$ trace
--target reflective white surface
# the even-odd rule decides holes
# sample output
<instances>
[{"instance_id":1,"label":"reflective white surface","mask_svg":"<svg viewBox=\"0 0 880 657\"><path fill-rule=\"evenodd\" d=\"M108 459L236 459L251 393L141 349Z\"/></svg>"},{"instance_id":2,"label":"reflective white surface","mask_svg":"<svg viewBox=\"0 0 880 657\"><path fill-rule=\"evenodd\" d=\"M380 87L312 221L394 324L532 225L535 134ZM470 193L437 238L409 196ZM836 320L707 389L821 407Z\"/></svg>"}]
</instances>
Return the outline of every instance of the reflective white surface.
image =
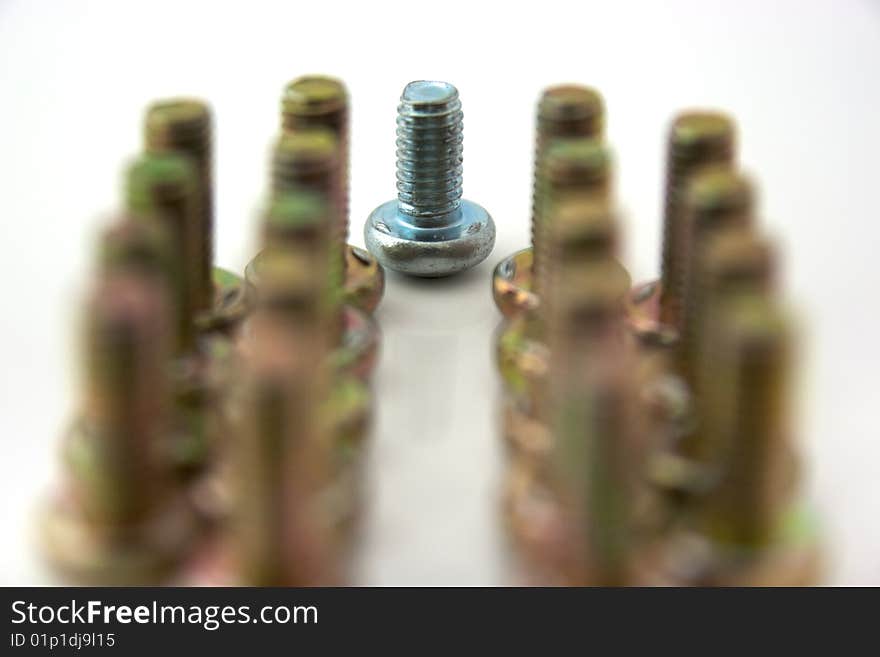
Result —
<instances>
[{"instance_id":1,"label":"reflective white surface","mask_svg":"<svg viewBox=\"0 0 880 657\"><path fill-rule=\"evenodd\" d=\"M654 277L658 262L664 133L674 111L691 106L719 107L735 115L741 127L742 163L760 184L764 223L784 244L786 285L805 321L804 410L800 424L809 481L826 523L831 560L829 582L880 585L880 431L876 393L880 360L877 245L880 241L877 159L880 147L880 7L869 0L810 2L543 2L504 6L451 0L445 9L411 2L333 3L201 3L35 2L0 2L0 212L5 310L0 328L0 485L3 537L0 553L0 583L50 583L29 541L35 503L53 478L58 435L75 405L73 319L91 264L93 236L116 205L122 167L139 149L142 110L151 99L184 93L208 98L217 112L217 264L240 271L250 257L255 214L266 186L267 149L277 128L279 99L284 82L303 73L326 72L345 78L353 98L352 241L360 244L362 223L371 209L394 195L394 121L400 90L410 79L450 80L461 92L465 114L465 196L485 205L498 225L497 249L482 265L456 279L423 282L391 276L378 316L386 338L377 374L378 416L371 451L372 495L359 581L372 584L491 584L504 582L496 515L501 447L495 434L497 384L490 344L498 316L491 302L489 275L498 260L528 243L534 104L542 87L567 80L594 85L604 93L609 111L608 138L619 166L618 195L627 217L627 260L636 281ZM398 32L429 40L433 29L443 47L401 48L390 36Z\"/></svg>"}]
</instances>

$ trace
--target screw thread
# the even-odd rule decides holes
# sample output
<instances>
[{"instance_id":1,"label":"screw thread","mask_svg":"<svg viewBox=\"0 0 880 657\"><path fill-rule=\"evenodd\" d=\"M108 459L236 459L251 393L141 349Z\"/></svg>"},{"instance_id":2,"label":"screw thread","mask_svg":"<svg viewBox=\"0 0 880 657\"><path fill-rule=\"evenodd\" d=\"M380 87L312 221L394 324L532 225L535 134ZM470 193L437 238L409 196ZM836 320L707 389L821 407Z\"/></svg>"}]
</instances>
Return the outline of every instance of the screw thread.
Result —
<instances>
[{"instance_id":1,"label":"screw thread","mask_svg":"<svg viewBox=\"0 0 880 657\"><path fill-rule=\"evenodd\" d=\"M287 253L292 257L302 259L315 273L317 281L324 281L323 287L319 282L316 288L321 291L324 306L333 326L336 345L341 341L343 328L341 307L342 283L343 274L332 233L331 213L325 200L319 195L303 190L282 193L273 198L263 220L262 237L264 252L279 251ZM257 262L261 264L266 256L261 256Z\"/></svg>"},{"instance_id":2,"label":"screw thread","mask_svg":"<svg viewBox=\"0 0 880 657\"><path fill-rule=\"evenodd\" d=\"M312 585L325 576L315 560L327 558L328 552L313 512L315 495L325 476L323 452L327 443L322 437L319 410L326 395L325 369L327 341L316 303L317 275L297 259L274 260L276 279L270 277L267 287L261 288L262 302L255 316L259 338L246 353L241 422L241 439L236 446L237 513L233 534L242 570L248 583L254 585ZM269 303L283 304L283 312L278 313Z\"/></svg>"},{"instance_id":3,"label":"screw thread","mask_svg":"<svg viewBox=\"0 0 880 657\"><path fill-rule=\"evenodd\" d=\"M671 126L668 143L667 172L664 206L660 314L661 321L678 329L681 324L682 300L676 283L681 280L680 269L685 265L687 242L684 233L684 208L688 182L695 172L708 165L721 164L733 165L735 155L735 126L732 120L723 114L711 112L690 112L678 116Z\"/></svg>"},{"instance_id":4,"label":"screw thread","mask_svg":"<svg viewBox=\"0 0 880 657\"><path fill-rule=\"evenodd\" d=\"M344 272L344 260L345 234L339 230L340 223L339 219L343 206L339 181L341 174L338 143L330 130L321 127L293 133L282 134L274 147L271 164L272 196L276 197L285 192L307 191L319 195L331 207L332 213L329 224L333 229L333 238L336 248L333 257L338 261L332 269L339 272Z\"/></svg>"},{"instance_id":5,"label":"screw thread","mask_svg":"<svg viewBox=\"0 0 880 657\"><path fill-rule=\"evenodd\" d=\"M576 138L572 139L558 139L549 147L542 161L542 175L538 183L540 207L536 208L533 226L533 289L540 295L547 291L545 279L550 259L548 242L552 218L556 215L558 207L567 199L579 197L606 204L611 195L611 166L609 153L601 143L591 139Z\"/></svg>"},{"instance_id":6,"label":"screw thread","mask_svg":"<svg viewBox=\"0 0 880 657\"><path fill-rule=\"evenodd\" d=\"M691 375L690 385L698 418L708 415L706 397L719 379L716 363L716 356L719 349L717 341L724 315L724 309L739 299L772 294L774 286L776 258L772 245L755 235L751 228L732 226L709 238L699 259L690 294L692 311L689 317L686 357ZM685 454L702 462L713 463L719 459L719 445L712 431L700 425L696 431L684 437L681 447Z\"/></svg>"},{"instance_id":7,"label":"screw thread","mask_svg":"<svg viewBox=\"0 0 880 657\"><path fill-rule=\"evenodd\" d=\"M115 219L101 235L99 242L99 273L103 276L108 276L116 272L129 272L142 277L152 278L162 284L167 284L167 279L175 264L172 260L168 237L161 224L151 221L144 221L139 217L122 216Z\"/></svg>"},{"instance_id":8,"label":"screw thread","mask_svg":"<svg viewBox=\"0 0 880 657\"><path fill-rule=\"evenodd\" d=\"M788 375L792 346L788 323L773 301L765 296L757 295L741 299L726 308L724 324L719 323L716 356L717 377L705 406L707 430L715 433L724 453L724 469L718 485L711 491L706 502L708 533L721 542L751 546L765 544L775 535L781 508L790 500L791 480L789 469L792 464L787 428Z\"/></svg>"},{"instance_id":9,"label":"screw thread","mask_svg":"<svg viewBox=\"0 0 880 657\"><path fill-rule=\"evenodd\" d=\"M337 180L339 187L335 194L340 200L339 225L338 229L343 246L347 240L349 224L349 193L350 139L349 134L350 114L348 93L344 84L339 79L323 76L307 76L296 79L286 86L282 99L282 131L292 133L319 128L329 130L335 136L339 150L338 158L340 173Z\"/></svg>"},{"instance_id":10,"label":"screw thread","mask_svg":"<svg viewBox=\"0 0 880 657\"><path fill-rule=\"evenodd\" d=\"M196 174L190 162L184 157L174 154L146 154L135 162L128 171L126 192L128 211L143 221L159 224L167 236L169 249L169 266L166 276L175 317L175 350L179 354L191 351L195 345L195 318L197 309L203 306L205 299L212 291L203 289L199 264L202 257L200 236Z\"/></svg>"},{"instance_id":11,"label":"screw thread","mask_svg":"<svg viewBox=\"0 0 880 657\"><path fill-rule=\"evenodd\" d=\"M752 224L753 201L753 191L748 179L724 166L706 168L692 178L688 187L685 203L683 234L685 243L677 278L671 282L671 293L682 302L679 350L681 371L689 383L693 381L693 368L696 352L695 343L700 313L694 279L699 262L712 238L725 230L737 227L747 228Z\"/></svg>"},{"instance_id":12,"label":"screw thread","mask_svg":"<svg viewBox=\"0 0 880 657\"><path fill-rule=\"evenodd\" d=\"M147 152L156 153L176 152L191 159L198 178L198 212L200 219L198 234L200 253L197 265L199 273L196 299L198 303L196 310L200 312L210 309L213 302L213 281L212 277L214 226L213 195L213 166L212 119L209 107L202 101L190 99L173 99L152 104L147 112L145 124L145 144Z\"/></svg>"},{"instance_id":13,"label":"screw thread","mask_svg":"<svg viewBox=\"0 0 880 657\"><path fill-rule=\"evenodd\" d=\"M86 305L84 341L85 388L79 442L69 445L67 456L75 491L87 514L95 519L115 523L123 523L137 519L150 507L156 493L159 440L168 420L170 396L166 372L170 346L166 297L155 281L121 272L110 275L95 287Z\"/></svg>"},{"instance_id":14,"label":"screw thread","mask_svg":"<svg viewBox=\"0 0 880 657\"><path fill-rule=\"evenodd\" d=\"M427 227L442 225L446 217L459 209L462 195L463 129L463 115L457 89L446 82L417 81L407 85L402 94L397 116L397 178L398 200L400 211L411 217L415 225Z\"/></svg>"},{"instance_id":15,"label":"screw thread","mask_svg":"<svg viewBox=\"0 0 880 657\"><path fill-rule=\"evenodd\" d=\"M629 580L629 567L634 545L634 509L643 450L640 445L636 411L638 406L624 343L612 329L620 320L618 295L609 293L601 278L596 278L590 294L570 296L562 313L562 332L552 332L550 424L554 439L554 456L563 503L573 524L579 548L572 561L572 578L579 583L622 585Z\"/></svg>"},{"instance_id":16,"label":"screw thread","mask_svg":"<svg viewBox=\"0 0 880 657\"><path fill-rule=\"evenodd\" d=\"M573 196L562 201L554 210L545 243L541 275L546 291L542 300L542 313L546 316L553 316L561 296L563 303L571 303L568 287L572 285L585 286L588 300L597 290L593 279L602 279L600 285L607 285L616 297L623 298L630 286L630 276L616 259L619 234L616 217L605 200L582 196Z\"/></svg>"},{"instance_id":17,"label":"screw thread","mask_svg":"<svg viewBox=\"0 0 880 657\"><path fill-rule=\"evenodd\" d=\"M604 134L605 111L603 98L596 90L578 85L560 85L546 89L538 102L536 136L533 173L532 224L532 245L536 244L537 217L541 203L541 188L540 182L543 176L543 158L547 148L555 138L591 138L601 141Z\"/></svg>"}]
</instances>

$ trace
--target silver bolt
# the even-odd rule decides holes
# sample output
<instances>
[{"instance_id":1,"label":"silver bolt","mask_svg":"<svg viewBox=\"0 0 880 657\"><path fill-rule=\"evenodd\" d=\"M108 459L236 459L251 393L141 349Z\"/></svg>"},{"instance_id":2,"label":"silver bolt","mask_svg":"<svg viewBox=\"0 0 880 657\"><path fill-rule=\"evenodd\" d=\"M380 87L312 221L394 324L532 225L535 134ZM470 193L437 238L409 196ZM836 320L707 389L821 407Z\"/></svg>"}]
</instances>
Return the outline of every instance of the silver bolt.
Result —
<instances>
[{"instance_id":1,"label":"silver bolt","mask_svg":"<svg viewBox=\"0 0 880 657\"><path fill-rule=\"evenodd\" d=\"M485 259L494 247L495 229L493 220L483 207L462 198L462 114L458 91L452 84L435 81L416 81L408 84L402 94L397 117L397 178L398 198L381 205L371 213L364 227L365 242L368 249L383 266L410 275L426 277L448 276L471 268Z\"/></svg>"}]
</instances>

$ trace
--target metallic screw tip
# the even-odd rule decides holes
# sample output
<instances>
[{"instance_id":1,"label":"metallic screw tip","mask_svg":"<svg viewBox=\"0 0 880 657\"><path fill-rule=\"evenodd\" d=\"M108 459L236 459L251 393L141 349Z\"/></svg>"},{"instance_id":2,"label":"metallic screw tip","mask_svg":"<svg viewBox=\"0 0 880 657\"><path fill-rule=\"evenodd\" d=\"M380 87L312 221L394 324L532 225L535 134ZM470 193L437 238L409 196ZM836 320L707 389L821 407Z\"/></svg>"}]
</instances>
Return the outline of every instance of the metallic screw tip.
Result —
<instances>
[{"instance_id":1,"label":"metallic screw tip","mask_svg":"<svg viewBox=\"0 0 880 657\"><path fill-rule=\"evenodd\" d=\"M539 102L538 111L538 117L539 123L544 124L550 123L554 125L566 123L594 119L598 122L593 128L600 128L604 112L604 103L602 97L596 90L578 85L559 85L546 89ZM598 136L594 134L576 134L571 136Z\"/></svg>"},{"instance_id":2,"label":"metallic screw tip","mask_svg":"<svg viewBox=\"0 0 880 657\"><path fill-rule=\"evenodd\" d=\"M176 153L190 159L196 174L196 186L198 223L194 232L199 245L199 256L186 255L187 266L198 271L198 281L194 283L197 313L208 310L213 302L213 282L212 278L214 229L212 155L213 146L211 109L206 103L198 99L176 98L156 102L148 107L144 124L145 149L149 154Z\"/></svg>"},{"instance_id":3,"label":"metallic screw tip","mask_svg":"<svg viewBox=\"0 0 880 657\"><path fill-rule=\"evenodd\" d=\"M689 112L678 116L672 125L670 139L674 145L684 147L696 147L731 140L735 129L732 120L723 113L702 111L704 112Z\"/></svg>"},{"instance_id":4,"label":"metallic screw tip","mask_svg":"<svg viewBox=\"0 0 880 657\"><path fill-rule=\"evenodd\" d=\"M473 267L486 258L494 246L495 234L494 222L484 208L462 199L462 170L463 116L457 90L452 84L435 81L416 81L408 84L401 95L397 120L397 200L386 203L374 210L364 227L365 242L372 255L385 267L411 275L427 277L447 276Z\"/></svg>"},{"instance_id":5,"label":"metallic screw tip","mask_svg":"<svg viewBox=\"0 0 880 657\"><path fill-rule=\"evenodd\" d=\"M662 253L660 316L663 323L681 330L683 307L683 301L678 283L681 279L681 268L688 257L687 252L689 245L685 235L686 227L685 214L688 186L696 172L708 166L733 166L735 160L736 128L734 121L724 113L709 111L692 111L677 115L669 130Z\"/></svg>"},{"instance_id":6,"label":"metallic screw tip","mask_svg":"<svg viewBox=\"0 0 880 657\"><path fill-rule=\"evenodd\" d=\"M454 86L448 83L440 81L427 81L423 80L410 82L405 88L401 97L402 101L415 104L435 105L436 104L446 104L458 98L458 91Z\"/></svg>"},{"instance_id":7,"label":"metallic screw tip","mask_svg":"<svg viewBox=\"0 0 880 657\"><path fill-rule=\"evenodd\" d=\"M753 206L753 187L749 179L724 165L720 165L707 168L695 176L688 188L687 197L688 204L695 210L709 212L747 210Z\"/></svg>"},{"instance_id":8,"label":"metallic screw tip","mask_svg":"<svg viewBox=\"0 0 880 657\"><path fill-rule=\"evenodd\" d=\"M327 205L320 195L304 191L283 193L273 198L265 215L263 229L263 247L269 247L274 243L294 245L303 240L312 244L315 237L328 220L329 212Z\"/></svg>"},{"instance_id":9,"label":"metallic screw tip","mask_svg":"<svg viewBox=\"0 0 880 657\"><path fill-rule=\"evenodd\" d=\"M282 99L282 112L301 116L322 116L332 112L337 112L345 109L347 102L347 93L344 85L340 80L325 76L304 76L297 79L288 84L284 91Z\"/></svg>"}]
</instances>

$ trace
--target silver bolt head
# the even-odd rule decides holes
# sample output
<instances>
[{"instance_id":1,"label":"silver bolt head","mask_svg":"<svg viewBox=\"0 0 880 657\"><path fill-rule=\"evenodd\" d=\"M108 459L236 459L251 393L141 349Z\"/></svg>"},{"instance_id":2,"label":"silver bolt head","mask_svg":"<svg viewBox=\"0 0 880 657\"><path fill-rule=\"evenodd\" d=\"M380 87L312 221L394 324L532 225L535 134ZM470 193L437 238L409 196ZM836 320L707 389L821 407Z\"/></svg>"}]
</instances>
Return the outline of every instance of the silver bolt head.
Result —
<instances>
[{"instance_id":1,"label":"silver bolt head","mask_svg":"<svg viewBox=\"0 0 880 657\"><path fill-rule=\"evenodd\" d=\"M453 275L474 267L485 259L493 250L495 239L495 224L485 208L464 199L455 214L437 219L435 227L416 226L410 216L400 211L397 200L392 200L376 208L370 215L364 227L364 236L366 247L382 266L408 275L422 277L443 277ZM425 219L421 218L419 223L425 223Z\"/></svg>"}]
</instances>

